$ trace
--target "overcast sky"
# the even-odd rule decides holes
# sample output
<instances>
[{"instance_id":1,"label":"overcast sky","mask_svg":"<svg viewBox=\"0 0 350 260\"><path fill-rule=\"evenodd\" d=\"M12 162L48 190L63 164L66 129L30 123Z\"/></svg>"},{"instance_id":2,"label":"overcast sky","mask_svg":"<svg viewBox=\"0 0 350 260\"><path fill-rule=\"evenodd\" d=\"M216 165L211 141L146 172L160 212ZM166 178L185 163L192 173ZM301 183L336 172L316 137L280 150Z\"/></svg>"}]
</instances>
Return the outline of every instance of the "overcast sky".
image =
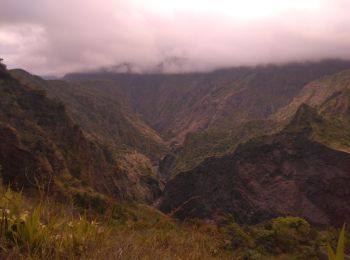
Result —
<instances>
[{"instance_id":1,"label":"overcast sky","mask_svg":"<svg viewBox=\"0 0 350 260\"><path fill-rule=\"evenodd\" d=\"M326 58L350 58L350 0L170 0L0 0L0 56L10 68L19 67L40 75L56 74L117 65L124 62L133 63L135 71L146 71L163 62L165 72L208 70L221 67L301 60L314 60Z\"/></svg>"}]
</instances>

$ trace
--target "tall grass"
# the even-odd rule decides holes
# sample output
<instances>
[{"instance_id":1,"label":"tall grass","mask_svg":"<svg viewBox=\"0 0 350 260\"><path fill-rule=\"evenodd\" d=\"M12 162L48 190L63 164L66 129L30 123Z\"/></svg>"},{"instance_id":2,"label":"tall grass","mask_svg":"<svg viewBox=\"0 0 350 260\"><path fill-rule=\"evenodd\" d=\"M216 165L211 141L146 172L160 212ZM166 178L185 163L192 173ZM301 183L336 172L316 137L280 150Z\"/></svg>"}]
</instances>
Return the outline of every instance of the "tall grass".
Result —
<instances>
[{"instance_id":1,"label":"tall grass","mask_svg":"<svg viewBox=\"0 0 350 260\"><path fill-rule=\"evenodd\" d=\"M1 240L0 256L14 255L18 257L38 258L43 259L51 258L58 259L68 258L85 257L97 252L96 248L102 247L108 240L106 239L109 233L108 227L103 225L99 225L96 220L90 219L85 215L78 214L74 215L69 213L66 206L60 205L44 205L30 201L24 198L21 193L14 192L9 189L0 197L0 207L1 211L0 226L0 242Z\"/></svg>"},{"instance_id":2,"label":"tall grass","mask_svg":"<svg viewBox=\"0 0 350 260\"><path fill-rule=\"evenodd\" d=\"M327 253L324 246L329 239L329 235L317 243L320 238L305 220L293 217L276 218L265 224L254 226L242 227L234 223L231 218L216 224L198 220L179 222L149 206L132 203L109 203L103 214L88 210L79 209L73 205L62 204L46 199L35 200L9 189L0 191L0 259L153 259L295 259L318 259ZM344 260L344 252L345 226L339 236L337 253L328 248L329 260Z\"/></svg>"},{"instance_id":3,"label":"tall grass","mask_svg":"<svg viewBox=\"0 0 350 260\"><path fill-rule=\"evenodd\" d=\"M232 258L232 252L223 249L223 240L221 235L213 225L201 224L179 223L148 206L129 203L112 204L103 215L60 204L50 201L39 201L31 200L19 193L8 189L0 197L0 206L1 210L0 219L0 259L10 259L14 258L25 259L154 259L228 259Z\"/></svg>"},{"instance_id":4,"label":"tall grass","mask_svg":"<svg viewBox=\"0 0 350 260\"><path fill-rule=\"evenodd\" d=\"M328 259L331 260L344 260L345 258L345 224L344 224L339 235L336 251L334 252L330 245L328 243L327 248Z\"/></svg>"}]
</instances>

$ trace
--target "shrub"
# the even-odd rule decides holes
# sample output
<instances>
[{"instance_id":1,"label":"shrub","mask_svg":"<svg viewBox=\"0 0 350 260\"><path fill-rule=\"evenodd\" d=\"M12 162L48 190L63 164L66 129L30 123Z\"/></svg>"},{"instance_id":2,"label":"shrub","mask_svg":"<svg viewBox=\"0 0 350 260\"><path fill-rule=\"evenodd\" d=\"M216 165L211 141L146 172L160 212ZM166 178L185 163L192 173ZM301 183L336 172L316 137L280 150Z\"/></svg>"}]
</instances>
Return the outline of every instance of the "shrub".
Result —
<instances>
[{"instance_id":1,"label":"shrub","mask_svg":"<svg viewBox=\"0 0 350 260\"><path fill-rule=\"evenodd\" d=\"M260 229L259 230L255 230L255 237L256 245L262 249L263 251L268 253L275 254L281 253L281 248L280 250L278 238L276 232L272 230Z\"/></svg>"},{"instance_id":2,"label":"shrub","mask_svg":"<svg viewBox=\"0 0 350 260\"><path fill-rule=\"evenodd\" d=\"M306 243L309 239L311 230L310 225L307 221L301 218L297 217L280 217L272 220L272 229L276 235L276 240L283 251L287 251L287 252L292 250L297 246L302 243Z\"/></svg>"},{"instance_id":3,"label":"shrub","mask_svg":"<svg viewBox=\"0 0 350 260\"><path fill-rule=\"evenodd\" d=\"M309 223L305 220L301 218L295 217L280 217L272 220L268 225L255 227L252 232L255 239L256 245L261 248L265 252L275 254L285 253L297 251L303 251L302 247L306 246L309 247L313 247L310 241L314 239L314 235L310 227Z\"/></svg>"},{"instance_id":4,"label":"shrub","mask_svg":"<svg viewBox=\"0 0 350 260\"><path fill-rule=\"evenodd\" d=\"M239 225L235 223L232 223L222 228L222 231L229 236L230 240L230 247L233 249L243 248L247 248L252 247L253 243L252 239Z\"/></svg>"}]
</instances>

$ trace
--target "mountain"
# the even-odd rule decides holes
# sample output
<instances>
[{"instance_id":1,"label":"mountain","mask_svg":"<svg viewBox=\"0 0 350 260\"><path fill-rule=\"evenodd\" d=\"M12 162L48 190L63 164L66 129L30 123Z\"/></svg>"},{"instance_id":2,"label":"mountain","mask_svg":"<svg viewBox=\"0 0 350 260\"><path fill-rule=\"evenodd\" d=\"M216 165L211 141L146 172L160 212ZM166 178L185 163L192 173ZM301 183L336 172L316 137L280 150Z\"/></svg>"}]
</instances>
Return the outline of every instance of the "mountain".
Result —
<instances>
[{"instance_id":1,"label":"mountain","mask_svg":"<svg viewBox=\"0 0 350 260\"><path fill-rule=\"evenodd\" d=\"M109 81L100 81L93 84L89 82L82 84L74 82L55 80L46 81L31 75L22 70L12 70L11 74L23 82L30 84L34 84L47 92L49 97L61 100L67 108L67 112L76 124L80 126L88 138L104 145L108 146L116 152L122 153L133 151L137 151L152 157L158 157L167 150L164 142L160 136L155 131L145 124L139 116L128 109L128 107L119 102L121 97L111 97L99 89L106 85L110 85Z\"/></svg>"},{"instance_id":2,"label":"mountain","mask_svg":"<svg viewBox=\"0 0 350 260\"><path fill-rule=\"evenodd\" d=\"M293 63L282 65L269 65L253 67L242 67L226 69L205 73L170 74L86 73L68 74L64 79L79 83L83 85L88 84L93 85L101 92L120 101L142 117L145 123L157 131L170 146L170 151L160 164L161 175L164 180L170 178L179 172L189 170L196 166L206 158L212 156L221 156L234 150L240 143L245 142L254 137L275 133L281 130L285 124L271 117L278 111L290 103L310 81L350 68L350 61L326 60L319 62ZM107 81L109 84L100 84Z\"/></svg>"},{"instance_id":3,"label":"mountain","mask_svg":"<svg viewBox=\"0 0 350 260\"><path fill-rule=\"evenodd\" d=\"M21 94L3 95L4 104L13 97L19 108L6 117L4 105L2 122L18 133L18 145L28 152L28 160L35 162L38 151L31 135L40 136L46 150L58 154L66 166L65 172L84 187L91 188L99 193L123 199L154 202L161 194L158 178L167 183L159 206L165 212L173 212L179 218L198 217L213 218L222 212L231 213L236 217L238 222L256 223L281 215L299 215L317 224L338 224L343 220L337 212L343 206L340 202L347 199L347 193L338 196L338 182L342 177L347 185L349 137L349 72L341 70L350 67L350 63L345 61L329 60L322 62L235 68L207 73L175 74L118 74L114 73L76 74L67 75L64 80L47 81L20 70L5 71L3 88L18 84L20 89L40 93L47 104L27 98L22 98L27 104L25 110L18 99ZM287 187L290 194L298 194L300 200L288 198L287 209L276 196ZM51 119L53 125L37 125L41 114ZM326 200L335 199L334 207L321 208L319 200ZM327 197L321 184L326 182L335 183ZM20 127L20 113L34 127ZM44 152L44 157L52 169L56 159L53 155L48 158ZM13 138L7 129L3 135L12 142ZM59 172L53 170L51 176L62 176ZM305 202L307 207L298 205L299 201ZM315 184L313 178L317 178L321 181ZM31 133L28 138L23 131ZM272 209L266 201L271 200ZM62 107L55 110L51 106ZM69 182L61 181L63 186ZM54 118L63 118L61 122ZM327 161L330 167L324 167ZM317 196L311 196L317 191Z\"/></svg>"},{"instance_id":4,"label":"mountain","mask_svg":"<svg viewBox=\"0 0 350 260\"><path fill-rule=\"evenodd\" d=\"M335 73L350 67L350 61L332 60L327 60L322 62L294 63L283 65L269 65L253 67L241 67L226 69L205 73L169 74L87 73L67 74L64 79L83 82L94 78L97 85L99 80L109 80L114 83L107 86L100 86L98 90L107 93L110 97L122 95L132 108L141 115L147 123L167 140L183 143L187 133L207 129L216 124L223 125L228 124L233 127L251 120L265 119L292 100L306 84L325 75Z\"/></svg>"},{"instance_id":5,"label":"mountain","mask_svg":"<svg viewBox=\"0 0 350 260\"><path fill-rule=\"evenodd\" d=\"M26 81L18 77L13 73L1 67L0 78L0 161L3 183L18 189L23 188L27 190L40 189L49 190L51 194L56 194L60 197L72 196L78 203L90 205L95 204L105 195L120 199L129 199L150 202L160 195L158 181L151 168L145 165L144 159L140 159L135 155L133 165L139 163L145 167L143 171L127 171L125 166L128 162L120 163L109 148L87 138L83 130L71 118L64 103L60 101L49 98L40 86L44 81L21 71L21 73L27 75Z\"/></svg>"},{"instance_id":6,"label":"mountain","mask_svg":"<svg viewBox=\"0 0 350 260\"><path fill-rule=\"evenodd\" d=\"M313 223L321 225L340 225L345 222L349 222L350 210L346 202L349 198L348 188L350 180L350 94L350 71L346 70L335 74L325 76L306 85L292 101L271 117L277 124L284 126L282 130L275 134L259 137L240 145L233 153L220 157L212 157L207 159L196 168L179 174L169 181L166 186L160 208L165 212L171 213L180 218L190 218L195 217L212 218L221 213L231 213L239 223L257 223L276 216L294 215L303 217Z\"/></svg>"},{"instance_id":7,"label":"mountain","mask_svg":"<svg viewBox=\"0 0 350 260\"><path fill-rule=\"evenodd\" d=\"M223 213L231 213L237 222L245 224L259 223L278 216L297 216L302 217L315 224L322 225L339 225L350 220L350 208L347 202L350 198L349 188L350 182L350 154L342 151L332 149L319 142L312 140L310 131L305 125L306 121L310 120L318 122L323 118L309 107L303 104L297 112L291 124L280 133L255 139L239 146L234 153L218 158L209 158L192 170L178 174L167 183L160 207L162 211L172 214L179 218L214 218Z\"/></svg>"},{"instance_id":8,"label":"mountain","mask_svg":"<svg viewBox=\"0 0 350 260\"><path fill-rule=\"evenodd\" d=\"M9 70L0 62L0 221L1 258L70 259L154 258L233 259L325 259L327 245L336 243L336 228L350 221L350 77L349 61L329 61L315 63L258 66L254 68L235 68L207 73L175 74L119 74L102 72L94 74L72 74L61 80L45 80L21 70Z\"/></svg>"},{"instance_id":9,"label":"mountain","mask_svg":"<svg viewBox=\"0 0 350 260\"><path fill-rule=\"evenodd\" d=\"M289 102L268 116L257 119L252 119L249 117L239 123L228 117L214 122L204 130L195 132L187 135L181 149L177 151L177 156L170 171L173 174L177 172L188 170L197 165L206 158L210 156L221 156L233 150L241 143L245 142L254 137L276 133L285 126L301 104L303 102L298 102L298 104L291 105L295 108L293 110L284 107L290 107ZM295 90L291 96L284 96L283 91L279 90L279 95L285 98L285 100L294 103L294 97L303 96L305 91L308 87L298 86L299 90ZM259 95L268 95L264 99L274 98L273 95L269 95L269 87L264 86L270 84L268 79L260 78L262 91L258 94L253 94L254 98ZM322 74L321 69L326 67L327 62L320 64L314 64L304 70L317 71L321 78L326 77L331 77L328 73ZM289 111L289 117L284 120L276 120L275 113L280 113L281 109ZM281 73L287 83L293 79L289 76L299 77L290 73ZM241 110L250 109L238 104L237 109ZM300 78L303 79L302 65L299 67ZM261 102L251 106L257 109L261 107ZM280 85L275 85L274 88L281 88L286 83L281 82ZM337 66L332 67L331 64L327 71L336 70ZM285 70L291 69L286 66ZM303 85L312 84L308 82ZM280 73L278 69L275 73ZM249 97L243 98L249 100ZM293 85L293 83L288 84Z\"/></svg>"}]
</instances>

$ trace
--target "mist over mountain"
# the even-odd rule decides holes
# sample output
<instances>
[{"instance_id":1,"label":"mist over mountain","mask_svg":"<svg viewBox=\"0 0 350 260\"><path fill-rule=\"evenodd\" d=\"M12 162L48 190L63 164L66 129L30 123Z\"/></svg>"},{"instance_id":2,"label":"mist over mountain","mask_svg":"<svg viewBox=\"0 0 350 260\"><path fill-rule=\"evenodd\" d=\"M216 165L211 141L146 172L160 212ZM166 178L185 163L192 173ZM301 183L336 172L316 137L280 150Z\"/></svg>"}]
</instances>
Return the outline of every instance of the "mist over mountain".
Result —
<instances>
[{"instance_id":1,"label":"mist over mountain","mask_svg":"<svg viewBox=\"0 0 350 260\"><path fill-rule=\"evenodd\" d=\"M0 11L0 46L1 54L10 68L20 67L38 75L62 75L70 72L112 67L125 63L132 64L134 70L140 72L156 70L167 72L182 72L205 71L225 67L308 60L316 61L327 58L350 58L348 50L350 39L348 11L350 4L348 0L336 0L284 1L266 0L230 1L224 0L203 2L195 0L186 1L134 0L70 1L66 0L60 1L29 0L18 5L17 1L2 0Z\"/></svg>"}]
</instances>

